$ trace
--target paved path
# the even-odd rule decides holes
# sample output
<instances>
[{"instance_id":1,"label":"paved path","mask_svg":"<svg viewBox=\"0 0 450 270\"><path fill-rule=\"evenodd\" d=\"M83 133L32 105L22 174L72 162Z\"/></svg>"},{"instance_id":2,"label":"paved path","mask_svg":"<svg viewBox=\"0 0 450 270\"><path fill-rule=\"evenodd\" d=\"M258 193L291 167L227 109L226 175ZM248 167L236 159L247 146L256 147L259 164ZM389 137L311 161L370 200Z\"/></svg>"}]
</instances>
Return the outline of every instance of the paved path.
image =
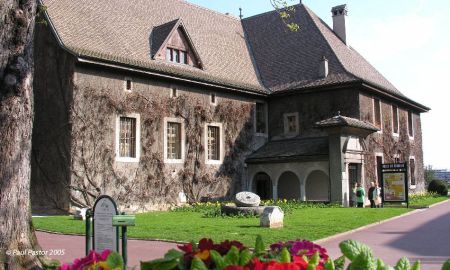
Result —
<instances>
[{"instance_id":1,"label":"paved path","mask_svg":"<svg viewBox=\"0 0 450 270\"><path fill-rule=\"evenodd\" d=\"M358 240L367 244L373 249L376 256L383 259L387 264L394 265L400 257L405 256L414 261L420 259L422 263L422 269L427 270L439 269L445 260L450 259L450 200L429 209L419 210L409 215L403 216L393 220L341 236L335 237L328 240L320 241L320 244L327 248L333 259L340 255L338 244L342 241L348 239ZM60 249L64 250L65 255L52 257L64 262L72 262L74 258L84 257L84 237L37 232L37 236L43 250ZM168 250L176 247L176 243L153 241L129 240L129 266L139 266L139 260L148 260L160 257Z\"/></svg>"},{"instance_id":2,"label":"paved path","mask_svg":"<svg viewBox=\"0 0 450 270\"><path fill-rule=\"evenodd\" d=\"M80 258L85 256L85 236L64 235L41 232L36 232L39 243L44 251L60 250L64 250L64 255L54 256L49 256L62 262L72 262L76 258ZM136 266L137 270L139 269L139 262L162 257L168 249L175 248L178 244L158 241L128 240L128 266L131 267Z\"/></svg>"},{"instance_id":3,"label":"paved path","mask_svg":"<svg viewBox=\"0 0 450 270\"><path fill-rule=\"evenodd\" d=\"M323 241L318 242L328 249L329 255L335 258L341 254L338 245L341 241L349 239L357 240L370 246L374 252L375 256L382 259L388 264L393 265L404 255L412 262L420 260L422 265L421 269L428 270L441 269L442 264L448 259L450 259L450 200L443 203L436 205L428 209L418 210L411 214L404 216L355 232Z\"/></svg>"}]
</instances>

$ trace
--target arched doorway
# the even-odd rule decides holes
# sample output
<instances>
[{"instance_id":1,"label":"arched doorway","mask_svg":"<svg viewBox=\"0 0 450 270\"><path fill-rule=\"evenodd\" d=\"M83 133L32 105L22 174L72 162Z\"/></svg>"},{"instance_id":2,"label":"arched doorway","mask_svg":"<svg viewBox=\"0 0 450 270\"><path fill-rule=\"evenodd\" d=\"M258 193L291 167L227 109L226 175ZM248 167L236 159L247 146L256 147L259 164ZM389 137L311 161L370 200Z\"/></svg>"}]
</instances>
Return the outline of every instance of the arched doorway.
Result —
<instances>
[{"instance_id":1,"label":"arched doorway","mask_svg":"<svg viewBox=\"0 0 450 270\"><path fill-rule=\"evenodd\" d=\"M272 191L272 182L270 178L270 176L263 172L259 172L261 173L256 174L253 180L253 186L252 188L254 192L258 195L259 195L262 200L272 199L273 194Z\"/></svg>"},{"instance_id":2,"label":"arched doorway","mask_svg":"<svg viewBox=\"0 0 450 270\"><path fill-rule=\"evenodd\" d=\"M293 172L287 171L282 174L278 180L278 198L281 199L300 199L300 182L298 178Z\"/></svg>"},{"instance_id":3,"label":"arched doorway","mask_svg":"<svg viewBox=\"0 0 450 270\"><path fill-rule=\"evenodd\" d=\"M317 170L310 173L306 181L305 193L307 201L329 201L329 189L330 185L329 178L325 173L319 170Z\"/></svg>"}]
</instances>

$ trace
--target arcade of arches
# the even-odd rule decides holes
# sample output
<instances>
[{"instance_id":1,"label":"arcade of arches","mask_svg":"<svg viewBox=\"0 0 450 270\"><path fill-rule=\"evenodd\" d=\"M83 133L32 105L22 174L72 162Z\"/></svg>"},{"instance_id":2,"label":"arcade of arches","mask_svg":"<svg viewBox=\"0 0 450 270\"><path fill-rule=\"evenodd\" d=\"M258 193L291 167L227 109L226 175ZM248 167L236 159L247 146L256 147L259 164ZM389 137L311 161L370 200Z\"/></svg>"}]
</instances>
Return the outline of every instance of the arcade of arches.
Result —
<instances>
[{"instance_id":1,"label":"arcade of arches","mask_svg":"<svg viewBox=\"0 0 450 270\"><path fill-rule=\"evenodd\" d=\"M255 174L252 180L251 189L263 199L294 199L308 201L323 201L325 202L330 201L330 180L327 174L322 170L314 170L303 176L303 178L299 178L297 174L289 170L286 170L280 174L278 178L271 179L268 173L262 171Z\"/></svg>"}]
</instances>

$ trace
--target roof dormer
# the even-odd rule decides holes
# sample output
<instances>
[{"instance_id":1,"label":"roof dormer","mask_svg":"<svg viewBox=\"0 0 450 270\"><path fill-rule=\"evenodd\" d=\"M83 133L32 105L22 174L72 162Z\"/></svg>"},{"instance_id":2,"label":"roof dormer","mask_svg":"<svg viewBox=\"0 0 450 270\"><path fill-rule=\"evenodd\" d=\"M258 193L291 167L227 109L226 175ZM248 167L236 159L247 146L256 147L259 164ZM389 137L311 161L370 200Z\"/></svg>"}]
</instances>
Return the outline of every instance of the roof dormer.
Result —
<instances>
[{"instance_id":1,"label":"roof dormer","mask_svg":"<svg viewBox=\"0 0 450 270\"><path fill-rule=\"evenodd\" d=\"M161 60L174 63L188 65L202 69L202 63L198 53L181 19L177 19L162 25L154 27L151 34L151 57L155 60Z\"/></svg>"}]
</instances>

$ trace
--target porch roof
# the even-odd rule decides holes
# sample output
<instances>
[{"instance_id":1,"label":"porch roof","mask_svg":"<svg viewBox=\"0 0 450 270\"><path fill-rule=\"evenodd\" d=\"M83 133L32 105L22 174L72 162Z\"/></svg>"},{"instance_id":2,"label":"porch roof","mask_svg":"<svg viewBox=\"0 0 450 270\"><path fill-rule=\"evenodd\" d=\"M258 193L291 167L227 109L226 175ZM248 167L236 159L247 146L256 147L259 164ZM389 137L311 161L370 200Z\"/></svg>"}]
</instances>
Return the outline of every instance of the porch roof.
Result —
<instances>
[{"instance_id":1,"label":"porch roof","mask_svg":"<svg viewBox=\"0 0 450 270\"><path fill-rule=\"evenodd\" d=\"M246 159L246 163L270 163L294 161L304 161L327 160L329 152L328 137L315 137L313 138L297 138L273 141L269 142L254 152Z\"/></svg>"}]
</instances>

